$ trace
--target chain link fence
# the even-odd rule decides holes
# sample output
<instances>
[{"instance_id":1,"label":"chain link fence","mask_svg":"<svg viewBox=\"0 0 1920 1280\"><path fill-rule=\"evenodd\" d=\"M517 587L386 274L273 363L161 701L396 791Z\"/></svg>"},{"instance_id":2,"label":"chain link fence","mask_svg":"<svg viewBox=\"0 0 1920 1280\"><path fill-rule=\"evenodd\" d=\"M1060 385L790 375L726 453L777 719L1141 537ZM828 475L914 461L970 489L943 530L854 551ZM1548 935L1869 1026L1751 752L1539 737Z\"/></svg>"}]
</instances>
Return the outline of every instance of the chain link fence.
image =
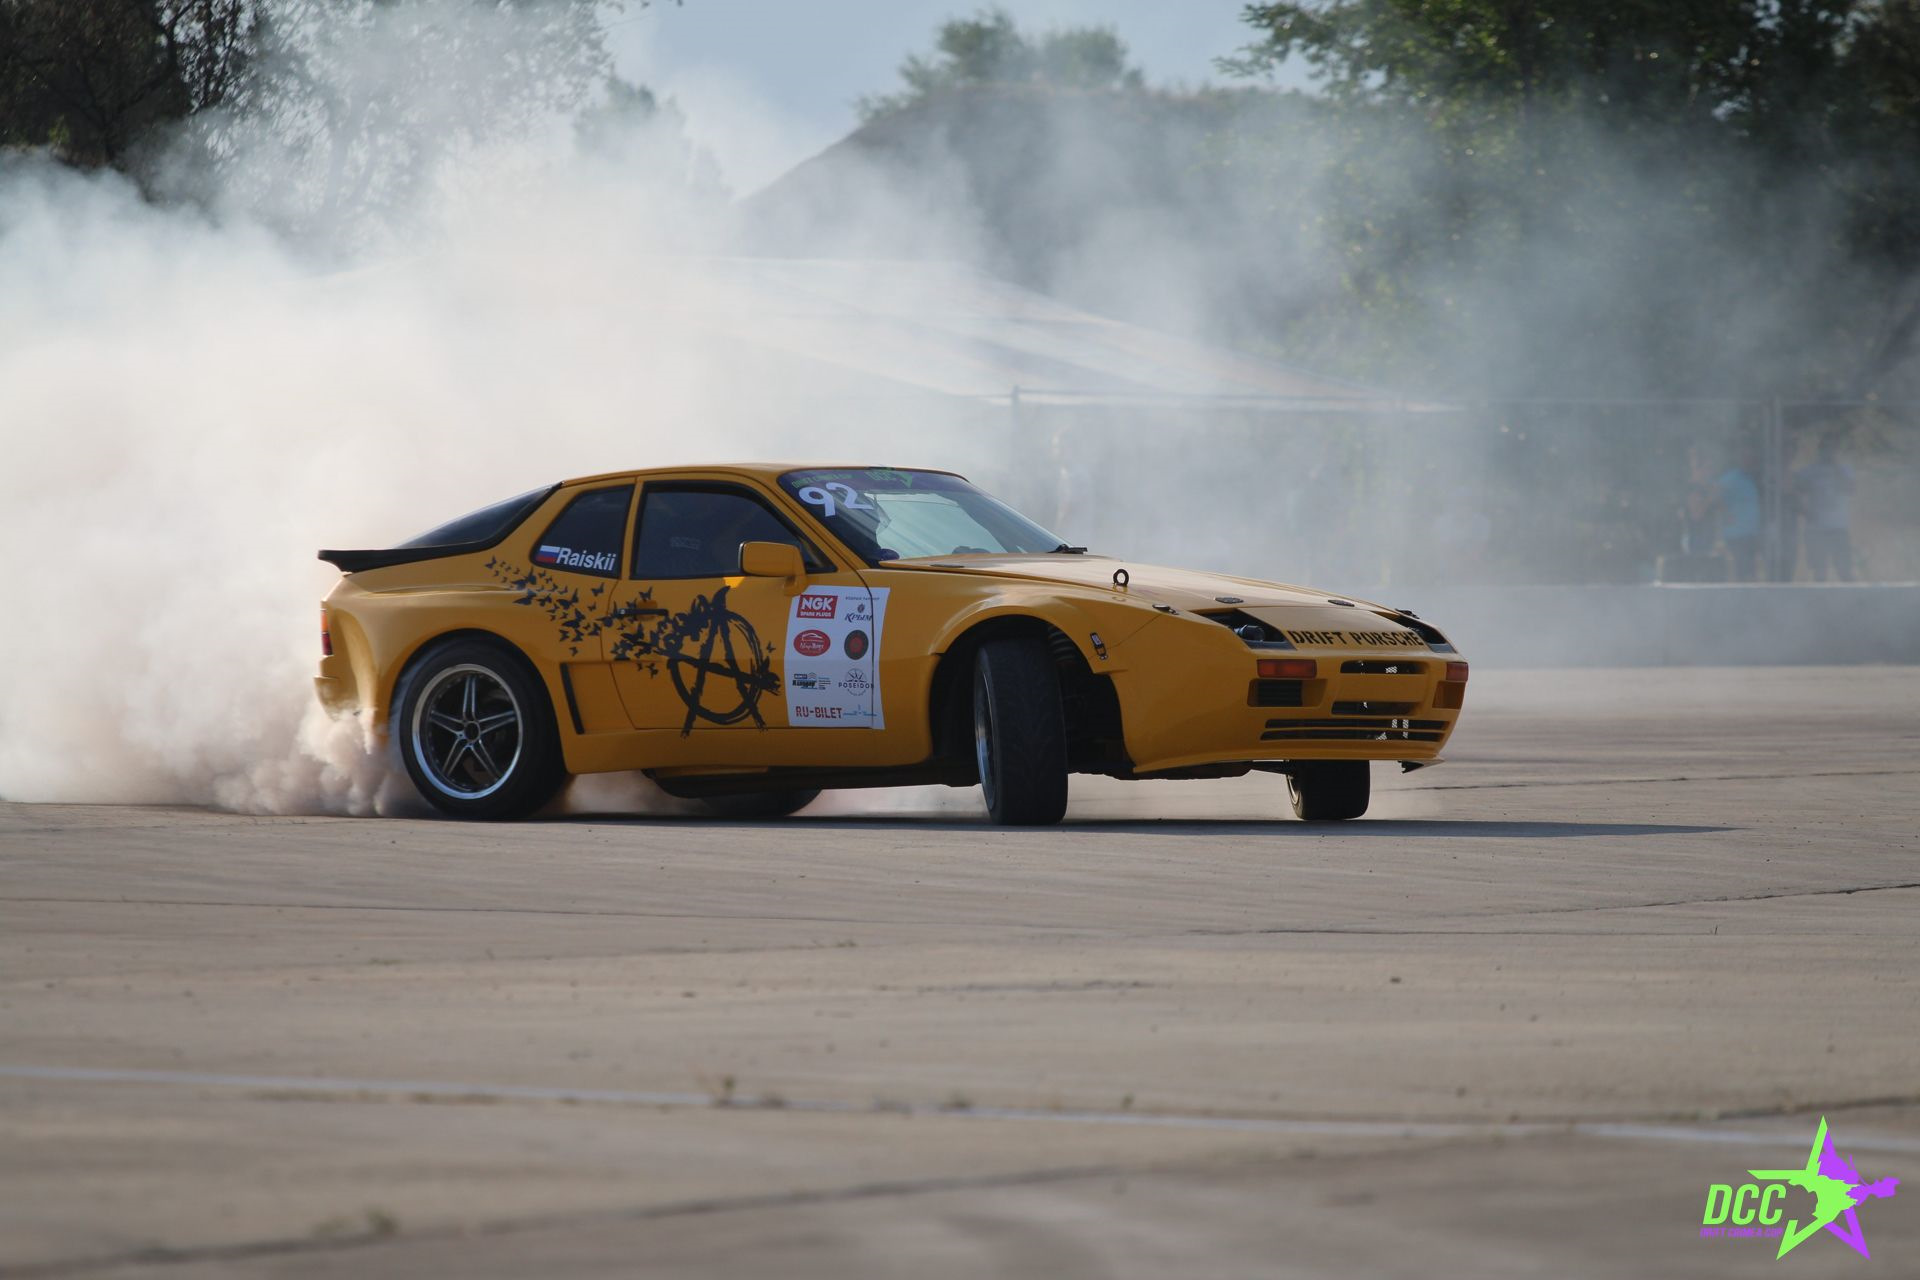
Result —
<instances>
[{"instance_id":1,"label":"chain link fence","mask_svg":"<svg viewBox=\"0 0 1920 1280\"><path fill-rule=\"evenodd\" d=\"M1920 404L1766 399L1544 400L1346 406L1251 398L1094 396L1060 391L1016 391L979 420L1004 434L1000 474L977 477L1060 534L1104 553L1308 582L1378 585L1625 584L1671 582L1920 581Z\"/></svg>"}]
</instances>

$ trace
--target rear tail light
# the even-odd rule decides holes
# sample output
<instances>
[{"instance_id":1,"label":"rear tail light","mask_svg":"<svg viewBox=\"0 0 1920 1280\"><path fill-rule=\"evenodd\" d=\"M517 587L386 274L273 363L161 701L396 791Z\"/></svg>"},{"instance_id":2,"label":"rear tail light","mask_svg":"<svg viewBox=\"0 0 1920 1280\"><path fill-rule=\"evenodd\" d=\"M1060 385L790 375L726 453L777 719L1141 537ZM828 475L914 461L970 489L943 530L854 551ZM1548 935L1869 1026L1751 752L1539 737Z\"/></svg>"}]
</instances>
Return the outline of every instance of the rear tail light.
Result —
<instances>
[{"instance_id":1,"label":"rear tail light","mask_svg":"<svg viewBox=\"0 0 1920 1280\"><path fill-rule=\"evenodd\" d=\"M1469 664L1465 662L1450 662L1446 663L1444 679L1448 681L1459 682L1467 682L1469 674Z\"/></svg>"},{"instance_id":2,"label":"rear tail light","mask_svg":"<svg viewBox=\"0 0 1920 1280\"><path fill-rule=\"evenodd\" d=\"M333 657L333 649L331 641L329 621L327 612L323 606L320 612L320 641L323 657Z\"/></svg>"},{"instance_id":3,"label":"rear tail light","mask_svg":"<svg viewBox=\"0 0 1920 1280\"><path fill-rule=\"evenodd\" d=\"M1261 659L1256 662L1259 678L1278 679L1313 679L1317 674L1317 662L1313 659L1291 658L1287 659Z\"/></svg>"}]
</instances>

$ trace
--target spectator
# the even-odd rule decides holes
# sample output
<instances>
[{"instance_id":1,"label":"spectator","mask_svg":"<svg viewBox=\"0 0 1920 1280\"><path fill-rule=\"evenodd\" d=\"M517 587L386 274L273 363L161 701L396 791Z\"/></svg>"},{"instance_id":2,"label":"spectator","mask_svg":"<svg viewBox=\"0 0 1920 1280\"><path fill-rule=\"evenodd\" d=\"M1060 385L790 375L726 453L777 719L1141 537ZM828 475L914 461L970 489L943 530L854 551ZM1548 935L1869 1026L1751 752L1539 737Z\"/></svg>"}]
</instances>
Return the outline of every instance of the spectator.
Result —
<instances>
[{"instance_id":1,"label":"spectator","mask_svg":"<svg viewBox=\"0 0 1920 1280\"><path fill-rule=\"evenodd\" d=\"M1054 433L1050 442L1050 455L1055 471L1051 531L1065 538L1091 539L1094 533L1094 510L1093 487L1088 460L1084 455L1085 443L1084 434L1067 425L1061 425Z\"/></svg>"},{"instance_id":2,"label":"spectator","mask_svg":"<svg viewBox=\"0 0 1920 1280\"><path fill-rule=\"evenodd\" d=\"M1800 532L1800 512L1792 497L1790 472L1797 444L1783 437L1770 454L1766 478L1762 484L1763 533L1762 537L1763 561L1762 577L1770 581L1789 582L1794 579L1799 554ZM1778 496L1768 492L1770 486L1778 486Z\"/></svg>"},{"instance_id":3,"label":"spectator","mask_svg":"<svg viewBox=\"0 0 1920 1280\"><path fill-rule=\"evenodd\" d=\"M1711 555L1717 543L1718 532L1714 506L1714 491L1709 485L1691 484L1687 489L1681 509L1680 548L1683 554L1702 557Z\"/></svg>"},{"instance_id":4,"label":"spectator","mask_svg":"<svg viewBox=\"0 0 1920 1280\"><path fill-rule=\"evenodd\" d=\"M1754 581L1761 529L1761 508L1759 488L1751 467L1735 462L1726 468L1715 480L1721 513L1721 541L1732 560L1734 581Z\"/></svg>"},{"instance_id":5,"label":"spectator","mask_svg":"<svg viewBox=\"0 0 1920 1280\"><path fill-rule=\"evenodd\" d=\"M1803 541L1809 571L1816 581L1825 581L1830 567L1838 581L1853 581L1850 529L1850 497L1855 488L1854 472L1848 464L1837 460L1837 440L1830 435L1819 440L1815 461L1793 474L1792 489L1805 519Z\"/></svg>"},{"instance_id":6,"label":"spectator","mask_svg":"<svg viewBox=\"0 0 1920 1280\"><path fill-rule=\"evenodd\" d=\"M1657 580L1664 582L1723 582L1727 580L1726 557L1718 551L1720 522L1716 488L1709 470L1697 449L1688 449L1688 482L1676 513L1677 535L1672 550L1658 558Z\"/></svg>"},{"instance_id":7,"label":"spectator","mask_svg":"<svg viewBox=\"0 0 1920 1280\"><path fill-rule=\"evenodd\" d=\"M1440 509L1432 524L1430 543L1439 560L1437 576L1443 581L1478 582L1485 580L1484 567L1492 540L1493 525L1482 504L1462 486L1455 486L1441 501Z\"/></svg>"}]
</instances>

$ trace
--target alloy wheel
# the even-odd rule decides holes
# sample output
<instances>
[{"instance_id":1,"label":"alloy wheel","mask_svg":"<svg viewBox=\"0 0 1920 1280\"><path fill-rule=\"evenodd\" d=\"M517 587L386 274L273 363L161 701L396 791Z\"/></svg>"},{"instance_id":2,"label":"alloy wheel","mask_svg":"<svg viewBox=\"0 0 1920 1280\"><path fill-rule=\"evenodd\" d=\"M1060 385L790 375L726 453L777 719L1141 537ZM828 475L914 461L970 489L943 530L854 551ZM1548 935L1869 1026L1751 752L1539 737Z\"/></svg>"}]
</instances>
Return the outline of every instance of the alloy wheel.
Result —
<instances>
[{"instance_id":1,"label":"alloy wheel","mask_svg":"<svg viewBox=\"0 0 1920 1280\"><path fill-rule=\"evenodd\" d=\"M479 799L493 794L508 781L520 759L523 735L522 711L511 689L493 671L475 664L459 664L435 673L416 701L411 729L413 751L429 783L446 795L461 800Z\"/></svg>"}]
</instances>

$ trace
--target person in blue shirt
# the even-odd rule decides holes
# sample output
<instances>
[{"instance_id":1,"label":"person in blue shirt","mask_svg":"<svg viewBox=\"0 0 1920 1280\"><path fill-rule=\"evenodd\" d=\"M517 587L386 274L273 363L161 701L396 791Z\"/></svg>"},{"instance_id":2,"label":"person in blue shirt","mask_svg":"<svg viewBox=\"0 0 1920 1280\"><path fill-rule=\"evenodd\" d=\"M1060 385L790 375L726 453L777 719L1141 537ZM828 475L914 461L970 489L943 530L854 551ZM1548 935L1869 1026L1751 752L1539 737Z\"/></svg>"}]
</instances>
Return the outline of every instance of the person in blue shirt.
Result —
<instances>
[{"instance_id":1,"label":"person in blue shirt","mask_svg":"<svg viewBox=\"0 0 1920 1280\"><path fill-rule=\"evenodd\" d=\"M1816 581L1825 581L1830 569L1838 581L1853 581L1853 571L1850 532L1850 499L1855 487L1853 468L1837 459L1838 440L1830 436L1820 439L1815 461L1795 472L1792 483L1793 492L1805 520L1803 543L1809 570Z\"/></svg>"},{"instance_id":2,"label":"person in blue shirt","mask_svg":"<svg viewBox=\"0 0 1920 1280\"><path fill-rule=\"evenodd\" d=\"M1727 467L1715 480L1721 512L1720 539L1732 560L1734 581L1754 581L1761 528L1761 508L1759 488L1750 470L1737 463Z\"/></svg>"}]
</instances>

